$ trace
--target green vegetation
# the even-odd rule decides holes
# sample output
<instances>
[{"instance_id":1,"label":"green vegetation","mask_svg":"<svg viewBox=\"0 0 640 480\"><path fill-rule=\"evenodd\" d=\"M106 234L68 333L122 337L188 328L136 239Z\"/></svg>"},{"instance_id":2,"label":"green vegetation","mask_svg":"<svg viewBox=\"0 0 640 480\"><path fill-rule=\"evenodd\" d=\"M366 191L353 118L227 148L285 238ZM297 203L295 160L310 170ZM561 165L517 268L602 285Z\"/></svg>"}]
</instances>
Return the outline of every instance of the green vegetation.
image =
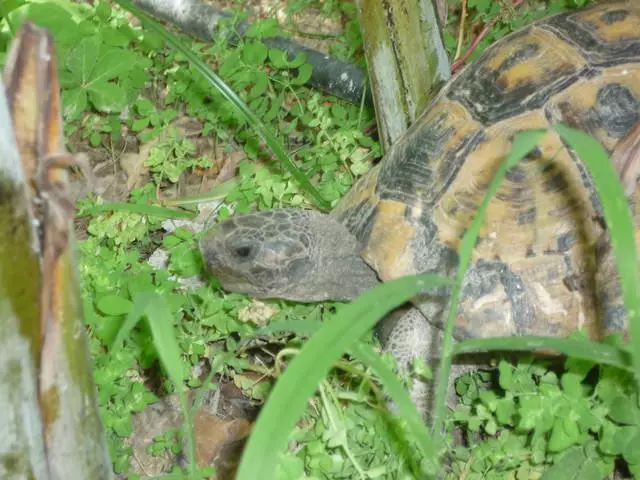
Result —
<instances>
[{"instance_id":1,"label":"green vegetation","mask_svg":"<svg viewBox=\"0 0 640 480\"><path fill-rule=\"evenodd\" d=\"M103 1L91 5L62 0L31 2L18 0L4 4L0 43L3 52L23 17L50 28L56 41L69 149L81 144L112 159L114 169L132 136L138 149L148 152L144 159L146 185L131 190L126 202L108 204L99 196L80 201L78 216L87 219L86 239L78 242L83 301L100 403L115 470L129 477L132 449L124 441L133 431L132 415L169 393L199 388L199 398L223 379L232 379L245 396L261 405L268 390L270 397L257 424L238 478L261 478L272 470L278 479L317 478L421 478L437 469L436 452L443 452L453 478L482 479L522 478L602 478L612 470L615 459L623 459L632 473L640 474L640 413L633 373L639 374L638 321L632 333L633 349L614 338L597 347L578 335L571 344L548 343L548 348L571 354L563 364L523 357L514 362L500 361L496 372L477 372L458 379L459 404L455 411L444 412L444 391L435 421L451 434L455 428L468 441L468 447L455 446L451 435L434 435L419 419L388 360L375 354L376 342L368 333L378 319L421 287L416 281L451 282L430 276L400 279L373 290L351 304L301 305L274 301L268 327L245 313L254 303L246 297L223 292L212 278L203 286L184 288L181 283L203 271L197 244L200 235L183 226L165 234L162 224L168 218L192 219L197 213L191 204L180 211L166 207L162 195L187 178L202 181L217 159L201 154L198 139L213 138L224 155L241 154L237 178L225 184L224 201L216 210L219 218L256 208L334 206L379 155L379 144L367 133L374 122L373 112L305 88L311 67L302 56L288 62L281 51L267 49L260 39L298 30L291 16L282 26L271 20L257 20L244 41L232 49L223 35L206 44L179 37L190 53L181 51L156 29L140 24L121 8ZM460 51L467 52L475 37L471 26L500 18L467 61L503 35L538 18L586 3L580 0L533 1L515 11L488 0L470 0ZM298 0L287 3L290 15L317 7L322 18L341 18L346 29L330 42L330 53L347 61L363 63L356 11L350 2ZM620 265L636 265L624 209L612 213L605 208ZM191 415L183 394L189 469L176 467L169 478L206 478L212 469L196 469ZM450 2L451 13L443 36L452 59L458 46L460 11L458 2ZM281 351L267 366L257 363L247 343L258 335ZM602 202L615 210L621 192L614 176L605 171L597 176L607 183ZM518 161L536 144L536 132L523 135L504 168ZM463 240L458 285L475 241L476 227ZM623 276L626 300L633 303L637 268ZM177 440L167 433L152 447L156 453L177 448ZM158 269L146 261L158 247L167 252L167 263ZM580 136L577 145L587 145L585 163L603 153ZM400 413L396 418L387 413L383 391L392 397ZM218 77L202 75L208 65L233 91L217 91ZM179 119L193 119L199 127L195 135L187 135ZM474 351L497 346L488 340L468 344ZM314 195L298 179L301 174L318 190ZM238 11L225 28L247 15ZM273 162L269 146L282 163ZM448 376L448 364L438 374ZM310 404L306 398L317 390Z\"/></svg>"}]
</instances>

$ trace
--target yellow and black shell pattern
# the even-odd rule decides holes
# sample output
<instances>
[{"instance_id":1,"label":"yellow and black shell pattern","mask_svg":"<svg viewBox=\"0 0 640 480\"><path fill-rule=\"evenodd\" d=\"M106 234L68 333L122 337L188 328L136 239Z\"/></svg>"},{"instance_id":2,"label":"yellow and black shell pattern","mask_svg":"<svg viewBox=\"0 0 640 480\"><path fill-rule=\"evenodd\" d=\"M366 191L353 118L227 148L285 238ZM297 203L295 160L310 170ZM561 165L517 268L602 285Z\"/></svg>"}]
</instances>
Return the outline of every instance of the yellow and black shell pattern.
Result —
<instances>
[{"instance_id":1,"label":"yellow and black shell pattern","mask_svg":"<svg viewBox=\"0 0 640 480\"><path fill-rule=\"evenodd\" d=\"M603 4L550 17L509 35L489 48L442 90L425 113L390 150L384 159L356 184L333 213L356 234L363 246L362 255L383 280L429 271L452 275L457 267L457 249L498 167L510 150L512 137L521 130L547 127L558 122L590 133L611 152L640 120L640 1L628 1ZM594 338L625 329L625 317L610 245L592 180L585 166L554 132L548 132L533 153L509 171L496 196L492 199L463 289L456 325L456 336L565 335L581 326ZM422 296L414 301L428 318L440 323L448 304L448 290ZM638 188L631 196L631 207L637 217Z\"/></svg>"}]
</instances>

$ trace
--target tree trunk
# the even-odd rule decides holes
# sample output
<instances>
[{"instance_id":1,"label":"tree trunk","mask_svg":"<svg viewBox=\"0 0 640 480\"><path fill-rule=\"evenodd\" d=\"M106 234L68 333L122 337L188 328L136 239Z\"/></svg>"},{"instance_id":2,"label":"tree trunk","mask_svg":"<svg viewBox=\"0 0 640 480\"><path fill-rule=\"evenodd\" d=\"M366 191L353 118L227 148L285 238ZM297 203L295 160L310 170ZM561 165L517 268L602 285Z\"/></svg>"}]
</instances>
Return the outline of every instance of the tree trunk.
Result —
<instances>
[{"instance_id":1,"label":"tree trunk","mask_svg":"<svg viewBox=\"0 0 640 480\"><path fill-rule=\"evenodd\" d=\"M0 308L0 429L0 479L85 479L106 480L113 476L96 399L73 253L72 211L69 207L67 171L49 160L55 157L63 164L73 157L64 152L59 90L52 36L47 32L25 21L9 53L0 103L0 197Z\"/></svg>"},{"instance_id":2,"label":"tree trunk","mask_svg":"<svg viewBox=\"0 0 640 480\"><path fill-rule=\"evenodd\" d=\"M423 112L440 88L450 77L450 65L441 36L438 17L446 18L446 2L438 2L441 9L438 13L431 0L357 0L371 86L373 94L379 133L385 152Z\"/></svg>"}]
</instances>

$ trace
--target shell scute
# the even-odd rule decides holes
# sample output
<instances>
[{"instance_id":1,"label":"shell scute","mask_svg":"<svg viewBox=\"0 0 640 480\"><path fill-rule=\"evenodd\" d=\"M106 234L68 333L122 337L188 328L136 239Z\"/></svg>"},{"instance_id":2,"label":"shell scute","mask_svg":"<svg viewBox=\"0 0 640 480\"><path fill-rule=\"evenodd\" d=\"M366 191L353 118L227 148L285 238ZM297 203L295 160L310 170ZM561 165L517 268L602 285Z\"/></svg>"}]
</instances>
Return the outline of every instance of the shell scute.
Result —
<instances>
[{"instance_id":1,"label":"shell scute","mask_svg":"<svg viewBox=\"0 0 640 480\"><path fill-rule=\"evenodd\" d=\"M573 85L551 99L545 107L545 113L550 123L562 122L572 127L586 131L597 139L610 151L614 148L618 141L626 135L640 119L640 66L637 59L635 64L625 64L603 70L600 75L581 79Z\"/></svg>"},{"instance_id":2,"label":"shell scute","mask_svg":"<svg viewBox=\"0 0 640 480\"><path fill-rule=\"evenodd\" d=\"M444 101L433 105L432 109L407 132L403 139L392 147L381 167L376 191L380 198L399 201L411 206L430 209L455 179L457 171L462 165L471 151L485 138L482 125L472 119L467 110L458 103Z\"/></svg>"},{"instance_id":3,"label":"shell scute","mask_svg":"<svg viewBox=\"0 0 640 480\"><path fill-rule=\"evenodd\" d=\"M518 114L528 109L537 109L544 105L550 96L564 89L578 78L587 66L587 62L577 47L568 43L559 41L553 33L534 25L510 38L510 42L500 42L485 52L474 65L473 69L466 68L455 81L455 88L449 88L448 97L464 105L478 121L487 124L498 122Z\"/></svg>"},{"instance_id":4,"label":"shell scute","mask_svg":"<svg viewBox=\"0 0 640 480\"><path fill-rule=\"evenodd\" d=\"M448 84L424 114L390 150L382 163L354 194L344 200L338 214L363 244L363 256L383 280L426 271L452 276L457 268L459 243L470 224L498 167L510 150L513 137L520 131L563 123L592 134L611 153L623 137L640 121L640 3L627 1L561 14L541 21L496 43ZM564 335L581 326L594 338L623 329L624 315L613 255L592 180L584 165L555 132L549 130L535 150L507 174L488 207L464 286L455 327L459 336L487 336L520 334ZM432 322L440 323L449 301L449 292L440 290L419 296L413 301ZM637 227L640 223L640 195L636 192L631 199ZM640 227L635 230L640 243Z\"/></svg>"},{"instance_id":5,"label":"shell scute","mask_svg":"<svg viewBox=\"0 0 640 480\"><path fill-rule=\"evenodd\" d=\"M545 22L545 27L560 37L561 41L576 45L592 65L601 66L620 64L626 61L634 61L640 53L640 40L637 35L640 30L640 6L636 1L620 2L616 5L601 5L594 8L559 15L552 17Z\"/></svg>"}]
</instances>

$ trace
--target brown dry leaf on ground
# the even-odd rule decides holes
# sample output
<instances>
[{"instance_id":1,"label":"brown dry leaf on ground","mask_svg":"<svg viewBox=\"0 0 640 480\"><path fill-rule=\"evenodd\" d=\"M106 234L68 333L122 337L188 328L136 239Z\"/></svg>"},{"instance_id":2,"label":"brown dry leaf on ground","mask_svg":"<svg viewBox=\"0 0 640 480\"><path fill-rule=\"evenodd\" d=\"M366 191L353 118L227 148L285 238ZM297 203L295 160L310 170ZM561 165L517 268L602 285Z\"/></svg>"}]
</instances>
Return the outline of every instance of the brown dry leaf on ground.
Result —
<instances>
[{"instance_id":1,"label":"brown dry leaf on ground","mask_svg":"<svg viewBox=\"0 0 640 480\"><path fill-rule=\"evenodd\" d=\"M196 441L196 454L199 466L215 465L217 475L214 477L218 480L234 478L240 459L245 440L249 435L252 425L246 418L225 420L205 412L198 412L194 420L194 429Z\"/></svg>"},{"instance_id":2,"label":"brown dry leaf on ground","mask_svg":"<svg viewBox=\"0 0 640 480\"><path fill-rule=\"evenodd\" d=\"M202 467L212 465L216 468L215 480L225 480L234 478L244 443L249 434L257 411L232 382L219 382L218 390L205 392L203 400L194 417L194 431L198 464ZM131 472L150 477L156 477L167 473L176 465L185 466L185 452L175 455L169 452L158 455L151 455L148 450L154 438L172 431L178 431L184 427L184 421L178 396L173 394L147 407L141 412L134 414L133 421L134 432L126 441L134 448L131 463ZM190 399L194 399L194 391L190 391Z\"/></svg>"}]
</instances>

